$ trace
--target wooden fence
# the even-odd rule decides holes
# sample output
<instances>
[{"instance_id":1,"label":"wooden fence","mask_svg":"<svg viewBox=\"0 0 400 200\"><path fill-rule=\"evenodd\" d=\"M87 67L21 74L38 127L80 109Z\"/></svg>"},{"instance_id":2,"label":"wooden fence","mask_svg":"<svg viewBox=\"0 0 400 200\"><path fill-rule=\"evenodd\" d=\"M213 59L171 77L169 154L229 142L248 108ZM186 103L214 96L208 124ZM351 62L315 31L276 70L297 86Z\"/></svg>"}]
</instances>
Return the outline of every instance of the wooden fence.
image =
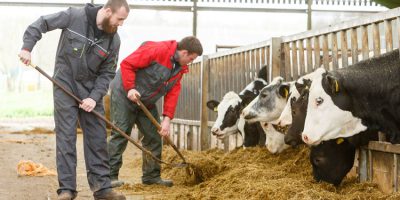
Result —
<instances>
[{"instance_id":1,"label":"wooden fence","mask_svg":"<svg viewBox=\"0 0 400 200\"><path fill-rule=\"evenodd\" d=\"M320 66L330 70L341 68L373 56L378 56L384 52L398 48L400 41L398 36L400 31L400 8L399 8L362 18L338 24L325 28L288 36L273 38L266 41L213 54L204 56L189 67L190 71L182 80L182 90L177 109L171 136L178 146L185 149L200 150L217 147L228 150L234 148L238 143L239 138L234 136L224 141L220 141L211 136L209 131L217 114L207 109L205 103L211 99L221 100L224 94L229 91L239 92L246 85L253 80L261 66L268 65L269 79L279 75L283 77L288 81L294 80Z\"/></svg>"}]
</instances>

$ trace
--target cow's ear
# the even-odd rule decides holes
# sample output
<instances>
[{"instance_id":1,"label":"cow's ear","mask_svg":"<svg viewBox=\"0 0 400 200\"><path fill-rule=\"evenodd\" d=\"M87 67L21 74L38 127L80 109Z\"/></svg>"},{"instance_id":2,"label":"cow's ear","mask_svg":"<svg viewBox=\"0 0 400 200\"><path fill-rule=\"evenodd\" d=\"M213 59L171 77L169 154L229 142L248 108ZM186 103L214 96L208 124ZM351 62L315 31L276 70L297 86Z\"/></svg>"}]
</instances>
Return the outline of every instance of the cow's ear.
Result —
<instances>
[{"instance_id":1,"label":"cow's ear","mask_svg":"<svg viewBox=\"0 0 400 200\"><path fill-rule=\"evenodd\" d=\"M211 100L207 102L207 107L211 110L215 112L219 111L217 109L220 102L219 102L215 100Z\"/></svg>"},{"instance_id":2,"label":"cow's ear","mask_svg":"<svg viewBox=\"0 0 400 200\"><path fill-rule=\"evenodd\" d=\"M284 98L288 98L289 94L289 87L291 86L284 84L282 84L279 88L279 95L283 97Z\"/></svg>"},{"instance_id":3,"label":"cow's ear","mask_svg":"<svg viewBox=\"0 0 400 200\"><path fill-rule=\"evenodd\" d=\"M327 82L329 86L329 87L331 90L332 94L335 94L339 92L340 91L339 82L337 78L331 75L327 75L326 78L327 78Z\"/></svg>"}]
</instances>

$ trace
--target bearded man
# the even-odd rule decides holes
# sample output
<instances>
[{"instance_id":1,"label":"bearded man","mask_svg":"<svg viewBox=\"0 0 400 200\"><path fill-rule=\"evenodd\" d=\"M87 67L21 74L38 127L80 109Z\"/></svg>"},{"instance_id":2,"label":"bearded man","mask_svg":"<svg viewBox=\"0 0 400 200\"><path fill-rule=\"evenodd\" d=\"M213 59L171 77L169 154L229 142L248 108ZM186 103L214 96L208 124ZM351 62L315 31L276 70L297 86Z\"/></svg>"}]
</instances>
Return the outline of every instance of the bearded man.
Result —
<instances>
[{"instance_id":1,"label":"bearded man","mask_svg":"<svg viewBox=\"0 0 400 200\"><path fill-rule=\"evenodd\" d=\"M108 0L104 6L96 6L89 4L82 8L72 8L53 14L42 16L28 27L24 33L22 50L19 54L20 60L27 65L31 63L31 52L35 45L41 38L43 33L57 29L62 29L56 54L55 68L53 78L68 90L83 100L81 105L56 86L53 87L54 109L56 140L56 157L59 187L57 191L59 200L70 200L76 198L77 194L76 181L76 168L77 164L76 149L76 131L78 120L83 131L84 145L84 154L89 185L95 199L111 199L115 200L126 199L124 195L111 190L109 159L107 148L105 123L90 112L94 110L104 115L104 110L102 98L107 92L110 81L114 78L120 45L120 39L117 33L117 28L122 25L129 13L129 6L125 0Z\"/></svg>"}]
</instances>

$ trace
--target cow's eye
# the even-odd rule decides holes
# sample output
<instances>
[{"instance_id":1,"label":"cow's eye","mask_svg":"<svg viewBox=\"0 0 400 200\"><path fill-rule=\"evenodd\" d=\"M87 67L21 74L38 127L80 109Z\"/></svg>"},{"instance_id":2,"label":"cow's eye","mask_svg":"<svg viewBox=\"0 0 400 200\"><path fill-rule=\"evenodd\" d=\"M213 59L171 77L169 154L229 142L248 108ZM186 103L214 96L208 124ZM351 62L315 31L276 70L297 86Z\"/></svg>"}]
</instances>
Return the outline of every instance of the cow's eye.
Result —
<instances>
[{"instance_id":1,"label":"cow's eye","mask_svg":"<svg viewBox=\"0 0 400 200\"><path fill-rule=\"evenodd\" d=\"M319 96L316 100L316 105L318 106L322 104L324 100L320 97Z\"/></svg>"},{"instance_id":2,"label":"cow's eye","mask_svg":"<svg viewBox=\"0 0 400 200\"><path fill-rule=\"evenodd\" d=\"M263 93L260 94L261 98L263 98L267 97L267 94Z\"/></svg>"},{"instance_id":3,"label":"cow's eye","mask_svg":"<svg viewBox=\"0 0 400 200\"><path fill-rule=\"evenodd\" d=\"M292 116L296 115L296 113L293 109L292 112Z\"/></svg>"}]
</instances>

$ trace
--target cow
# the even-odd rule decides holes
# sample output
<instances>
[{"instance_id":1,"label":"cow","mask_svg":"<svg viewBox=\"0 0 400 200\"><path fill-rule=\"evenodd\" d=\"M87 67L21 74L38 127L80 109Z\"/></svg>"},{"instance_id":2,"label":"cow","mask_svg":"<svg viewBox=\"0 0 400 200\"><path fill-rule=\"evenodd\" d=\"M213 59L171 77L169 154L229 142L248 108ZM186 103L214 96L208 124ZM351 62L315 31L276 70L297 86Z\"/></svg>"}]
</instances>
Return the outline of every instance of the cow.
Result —
<instances>
[{"instance_id":1,"label":"cow","mask_svg":"<svg viewBox=\"0 0 400 200\"><path fill-rule=\"evenodd\" d=\"M240 113L243 108L246 105L259 94L259 92L263 87L267 85L266 78L267 80L267 67L265 66L260 70L256 79L250 83L238 94L232 91L225 94L221 102L215 100L211 100L207 102L207 107L212 110L218 113L217 118L210 132L219 139L222 139L232 134L236 134L238 131L242 135L244 139L243 146L246 147L259 145L264 146L265 144L266 137L262 128L260 124L251 124L245 123L244 119L240 117Z\"/></svg>"},{"instance_id":2,"label":"cow","mask_svg":"<svg viewBox=\"0 0 400 200\"><path fill-rule=\"evenodd\" d=\"M400 73L399 49L378 56L377 57L365 60L348 67L324 73L319 77L313 80L310 89L306 116L302 138L305 143L312 145L316 145L324 141L344 137L349 137L366 130L367 128L377 131L381 131L388 134L391 143L400 143L400 81L399 77Z\"/></svg>"},{"instance_id":3,"label":"cow","mask_svg":"<svg viewBox=\"0 0 400 200\"><path fill-rule=\"evenodd\" d=\"M312 166L312 170L313 178L317 181L322 181L330 183L336 186L340 185L343 179L351 169L353 167L356 149L363 145L367 145L369 141L374 140L378 140L378 132L376 131L367 129L367 130L356 135L352 136L348 138L339 138L326 141L322 142L318 145L314 146L311 146L310 154L309 158Z\"/></svg>"},{"instance_id":4,"label":"cow","mask_svg":"<svg viewBox=\"0 0 400 200\"><path fill-rule=\"evenodd\" d=\"M249 147L258 145L263 146L265 145L265 135L260 123L252 124L245 123L244 119L240 117L240 113L243 107L242 104L242 100L239 95L232 91L225 94L221 102L213 100L207 102L207 107L212 110L217 111L217 118L212 128L211 129L211 133L219 139L223 139L228 136L239 132L243 137L243 147Z\"/></svg>"},{"instance_id":5,"label":"cow","mask_svg":"<svg viewBox=\"0 0 400 200\"><path fill-rule=\"evenodd\" d=\"M316 70L299 78L300 79L296 80L295 84L291 84L289 92L289 100L293 98L293 97L297 98L301 95L297 88L296 85L302 85L304 84L303 80L306 79L310 80L310 81L322 75L322 73L327 72L322 68L317 68ZM276 122L278 126L284 127L289 126L292 122L291 110L291 106L290 102L288 102L282 112L277 122Z\"/></svg>"},{"instance_id":6,"label":"cow","mask_svg":"<svg viewBox=\"0 0 400 200\"><path fill-rule=\"evenodd\" d=\"M292 117L288 130L284 138L285 143L294 147L298 145L303 143L301 136L302 130L303 132L304 125L307 109L308 98L309 92L309 88L311 84L311 80L307 79L303 79L303 84L295 82L296 91L300 92L300 96L296 99L296 97L291 97L288 104L290 104L291 112L290 116Z\"/></svg>"},{"instance_id":7,"label":"cow","mask_svg":"<svg viewBox=\"0 0 400 200\"><path fill-rule=\"evenodd\" d=\"M275 77L271 83L263 88L258 96L252 101L250 103L247 107L243 109L242 114L245 120L250 123L261 121L264 122L272 122L278 119L281 113L287 102L287 98L289 94L289 90L290 84L283 81L283 77Z\"/></svg>"},{"instance_id":8,"label":"cow","mask_svg":"<svg viewBox=\"0 0 400 200\"><path fill-rule=\"evenodd\" d=\"M378 135L376 131L366 131L348 138L343 138L335 139L323 142L316 146L311 146L309 158L313 169L313 178L317 181L322 181L330 183L336 186L340 185L341 182L354 165L354 160L356 149L361 146L368 144L369 140L378 140ZM311 82L309 79L304 79L304 84L296 83L296 88L301 94L299 98L293 97L290 99L292 114L292 122L285 137L285 143L294 146L302 143L301 134L303 130L307 109L309 89Z\"/></svg>"}]
</instances>

